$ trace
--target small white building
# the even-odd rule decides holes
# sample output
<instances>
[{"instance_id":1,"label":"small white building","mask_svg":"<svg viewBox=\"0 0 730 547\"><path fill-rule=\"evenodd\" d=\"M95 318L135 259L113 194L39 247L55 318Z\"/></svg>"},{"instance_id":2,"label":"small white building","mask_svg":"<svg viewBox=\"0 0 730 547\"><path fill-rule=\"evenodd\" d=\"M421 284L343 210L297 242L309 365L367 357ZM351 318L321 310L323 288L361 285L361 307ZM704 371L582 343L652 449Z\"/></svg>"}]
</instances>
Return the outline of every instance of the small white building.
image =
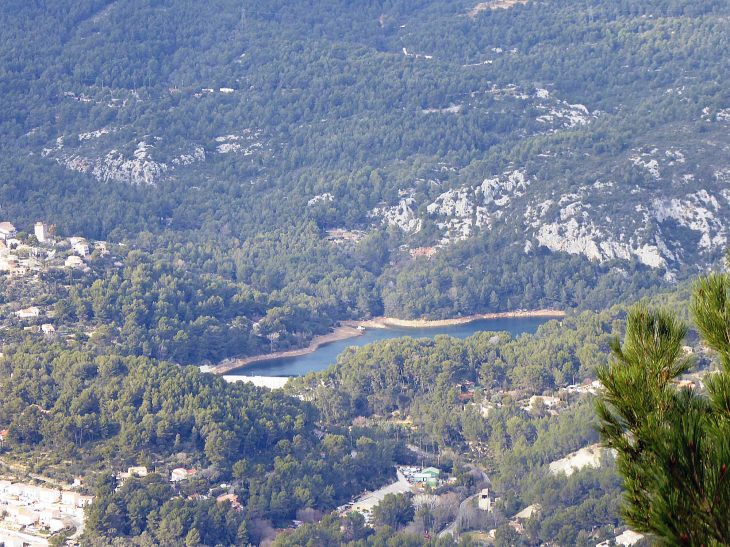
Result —
<instances>
[{"instance_id":1,"label":"small white building","mask_svg":"<svg viewBox=\"0 0 730 547\"><path fill-rule=\"evenodd\" d=\"M84 257L90 254L90 246L86 241L82 240L74 244L73 248L76 253L81 256Z\"/></svg>"},{"instance_id":2,"label":"small white building","mask_svg":"<svg viewBox=\"0 0 730 547\"><path fill-rule=\"evenodd\" d=\"M51 324L47 323L49 324L43 324L41 327L42 333L48 337L52 337L55 336L55 331L56 333L55 327Z\"/></svg>"},{"instance_id":3,"label":"small white building","mask_svg":"<svg viewBox=\"0 0 730 547\"><path fill-rule=\"evenodd\" d=\"M188 479L196 474L198 470L192 469L188 470L183 468L177 468L172 471L170 479L171 482L177 482Z\"/></svg>"},{"instance_id":4,"label":"small white building","mask_svg":"<svg viewBox=\"0 0 730 547\"><path fill-rule=\"evenodd\" d=\"M549 396L541 396L535 395L530 398L529 403L524 409L528 411L532 411L537 405L539 401L548 408L552 408L559 405L561 401L559 397Z\"/></svg>"},{"instance_id":5,"label":"small white building","mask_svg":"<svg viewBox=\"0 0 730 547\"><path fill-rule=\"evenodd\" d=\"M28 318L34 318L40 316L40 309L36 307L31 307L19 310L16 313L17 316L23 319Z\"/></svg>"},{"instance_id":6,"label":"small white building","mask_svg":"<svg viewBox=\"0 0 730 547\"><path fill-rule=\"evenodd\" d=\"M73 255L75 256L70 256L66 259L65 263L65 267L77 268L83 266L84 263L82 259L78 256Z\"/></svg>"},{"instance_id":7,"label":"small white building","mask_svg":"<svg viewBox=\"0 0 730 547\"><path fill-rule=\"evenodd\" d=\"M481 492L478 497L478 508L489 513L491 513L494 509L494 504L501 499L499 498L494 498L491 496L488 488L484 488Z\"/></svg>"},{"instance_id":8,"label":"small white building","mask_svg":"<svg viewBox=\"0 0 730 547\"><path fill-rule=\"evenodd\" d=\"M39 243L44 243L48 240L49 236L48 228L46 224L42 222L37 222L34 227L34 232L35 236Z\"/></svg>"},{"instance_id":9,"label":"small white building","mask_svg":"<svg viewBox=\"0 0 730 547\"><path fill-rule=\"evenodd\" d=\"M6 241L13 238L17 235L17 231L14 225L9 222L0 222L0 240Z\"/></svg>"}]
</instances>

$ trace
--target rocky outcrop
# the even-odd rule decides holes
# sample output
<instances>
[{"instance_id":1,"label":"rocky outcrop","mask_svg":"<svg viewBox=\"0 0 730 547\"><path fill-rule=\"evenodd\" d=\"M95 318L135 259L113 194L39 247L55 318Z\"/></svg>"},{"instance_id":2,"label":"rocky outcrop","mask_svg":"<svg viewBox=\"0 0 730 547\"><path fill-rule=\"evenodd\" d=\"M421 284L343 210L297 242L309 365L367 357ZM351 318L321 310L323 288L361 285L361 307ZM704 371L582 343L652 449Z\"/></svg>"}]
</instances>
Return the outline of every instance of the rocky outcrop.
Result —
<instances>
[{"instance_id":1,"label":"rocky outcrop","mask_svg":"<svg viewBox=\"0 0 730 547\"><path fill-rule=\"evenodd\" d=\"M470 238L480 229L491 230L501 223L523 231L525 239L520 243L526 254L536 251L534 243L551 251L579 255L600 263L635 260L651 268L665 268L668 280L686 264L707 265L727 247L730 228L730 168L715 169L713 178L701 186L682 150L652 148L632 151L625 160L644 171L644 183L626 187L611 181L597 181L561 194L546 190L544 182L530 179L521 169L512 169L500 175L486 178L481 184L445 190L424 207L415 201L413 193L403 197L398 205L376 209L370 214L411 232L420 228L421 219L428 215L440 229L439 247ZM640 173L634 180L642 182Z\"/></svg>"},{"instance_id":2,"label":"rocky outcrop","mask_svg":"<svg viewBox=\"0 0 730 547\"><path fill-rule=\"evenodd\" d=\"M125 155L116 149L112 149L100 156L94 157L94 149L68 152L62 137L57 139L54 147L43 149L43 155L52 157L66 168L88 174L103 182L113 181L132 184L153 184L174 168L180 166L186 166L206 161L206 155L203 147L198 146L171 159L169 164L151 159L150 154L154 146L145 140L140 141L131 157ZM97 139L114 131L102 129L97 131L79 134L79 141L84 142Z\"/></svg>"},{"instance_id":3,"label":"rocky outcrop","mask_svg":"<svg viewBox=\"0 0 730 547\"><path fill-rule=\"evenodd\" d=\"M214 140L218 143L216 146L216 152L220 154L238 153L247 156L251 155L256 151L263 148L263 144L259 139L262 133L262 130L254 130L246 129L237 134L233 134L220 136Z\"/></svg>"},{"instance_id":4,"label":"rocky outcrop","mask_svg":"<svg viewBox=\"0 0 730 547\"><path fill-rule=\"evenodd\" d=\"M400 227L404 232L414 233L420 231L422 224L422 220L417 217L414 211L415 199L411 196L401 198L397 205L393 206L385 206L376 208L369 213L370 218L379 218L385 223Z\"/></svg>"}]
</instances>

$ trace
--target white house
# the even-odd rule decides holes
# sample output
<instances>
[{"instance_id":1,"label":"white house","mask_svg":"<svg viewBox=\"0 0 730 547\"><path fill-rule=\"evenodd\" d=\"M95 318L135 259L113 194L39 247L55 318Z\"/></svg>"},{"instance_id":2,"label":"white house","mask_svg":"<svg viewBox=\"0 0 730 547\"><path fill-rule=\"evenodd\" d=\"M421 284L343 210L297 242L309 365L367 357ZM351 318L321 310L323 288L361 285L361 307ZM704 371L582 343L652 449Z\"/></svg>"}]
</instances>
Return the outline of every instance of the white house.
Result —
<instances>
[{"instance_id":1,"label":"white house","mask_svg":"<svg viewBox=\"0 0 730 547\"><path fill-rule=\"evenodd\" d=\"M93 496L83 495L77 492L71 491L61 491L61 502L63 505L67 505L75 507L84 507L87 505L91 504L93 500Z\"/></svg>"},{"instance_id":2,"label":"white house","mask_svg":"<svg viewBox=\"0 0 730 547\"><path fill-rule=\"evenodd\" d=\"M193 469L189 470L182 468L177 468L172 471L170 479L171 482L177 482L188 479L196 474L197 470Z\"/></svg>"},{"instance_id":3,"label":"white house","mask_svg":"<svg viewBox=\"0 0 730 547\"><path fill-rule=\"evenodd\" d=\"M539 504L534 504L527 507L515 515L513 518L517 520L526 520L530 519L534 515L540 513L541 509Z\"/></svg>"},{"instance_id":4,"label":"white house","mask_svg":"<svg viewBox=\"0 0 730 547\"><path fill-rule=\"evenodd\" d=\"M495 503L501 499L499 498L494 498L491 496L488 488L484 488L481 492L478 497L478 508L489 513L493 511Z\"/></svg>"},{"instance_id":5,"label":"white house","mask_svg":"<svg viewBox=\"0 0 730 547\"><path fill-rule=\"evenodd\" d=\"M127 472L120 472L117 476L117 480L123 481L133 476L144 477L148 476L148 471L146 467L142 466L138 466L136 467L129 467Z\"/></svg>"},{"instance_id":6,"label":"white house","mask_svg":"<svg viewBox=\"0 0 730 547\"><path fill-rule=\"evenodd\" d=\"M30 307L25 309L22 309L16 312L16 315L21 318L34 318L40 316L40 309L36 307Z\"/></svg>"},{"instance_id":7,"label":"white house","mask_svg":"<svg viewBox=\"0 0 730 547\"><path fill-rule=\"evenodd\" d=\"M561 401L559 397L549 396L541 396L535 395L530 398L529 403L524 409L530 411L537 405L538 401L541 401L545 407L550 408L559 405Z\"/></svg>"},{"instance_id":8,"label":"white house","mask_svg":"<svg viewBox=\"0 0 730 547\"><path fill-rule=\"evenodd\" d=\"M66 517L60 518L55 518L49 521L47 525L52 532L57 532L65 528L73 526L72 521Z\"/></svg>"},{"instance_id":9,"label":"white house","mask_svg":"<svg viewBox=\"0 0 730 547\"><path fill-rule=\"evenodd\" d=\"M39 521L41 525L46 526L51 526L51 521L61 518L61 513L59 510L51 508L47 508L39 511Z\"/></svg>"},{"instance_id":10,"label":"white house","mask_svg":"<svg viewBox=\"0 0 730 547\"><path fill-rule=\"evenodd\" d=\"M0 539L5 547L24 547L29 544L24 540L24 538L17 535L9 535L9 533L2 532L0 535Z\"/></svg>"},{"instance_id":11,"label":"white house","mask_svg":"<svg viewBox=\"0 0 730 547\"><path fill-rule=\"evenodd\" d=\"M74 244L73 248L76 253L81 256L86 256L90 254L90 246L86 241L82 240Z\"/></svg>"},{"instance_id":12,"label":"white house","mask_svg":"<svg viewBox=\"0 0 730 547\"><path fill-rule=\"evenodd\" d=\"M14 225L9 222L0 222L0 239L4 241L13 238L17 235L17 231Z\"/></svg>"},{"instance_id":13,"label":"white house","mask_svg":"<svg viewBox=\"0 0 730 547\"><path fill-rule=\"evenodd\" d=\"M77 268L78 267L83 266L84 262L83 261L80 257L76 256L70 256L66 259L65 263L65 267Z\"/></svg>"},{"instance_id":14,"label":"white house","mask_svg":"<svg viewBox=\"0 0 730 547\"><path fill-rule=\"evenodd\" d=\"M28 268L24 266L19 266L15 265L17 266L12 266L8 269L9 273L12 277L22 277L28 274Z\"/></svg>"},{"instance_id":15,"label":"white house","mask_svg":"<svg viewBox=\"0 0 730 547\"><path fill-rule=\"evenodd\" d=\"M41 327L43 334L49 337L53 337L54 336L56 331L54 326L51 324L43 324Z\"/></svg>"},{"instance_id":16,"label":"white house","mask_svg":"<svg viewBox=\"0 0 730 547\"><path fill-rule=\"evenodd\" d=\"M39 521L40 516L37 512L27 509L23 507L17 507L17 513L13 514L14 511L12 509L8 509L8 513L14 516L15 521L22 526L29 526L34 524Z\"/></svg>"}]
</instances>

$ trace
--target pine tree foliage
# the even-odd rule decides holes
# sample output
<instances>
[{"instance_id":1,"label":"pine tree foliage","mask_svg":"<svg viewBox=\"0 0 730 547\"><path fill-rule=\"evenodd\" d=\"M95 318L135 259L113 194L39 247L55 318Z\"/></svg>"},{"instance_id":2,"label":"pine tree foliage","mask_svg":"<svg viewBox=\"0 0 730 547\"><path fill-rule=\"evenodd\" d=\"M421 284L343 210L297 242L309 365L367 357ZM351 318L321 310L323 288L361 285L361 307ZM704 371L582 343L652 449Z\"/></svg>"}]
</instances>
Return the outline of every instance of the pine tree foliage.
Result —
<instances>
[{"instance_id":1,"label":"pine tree foliage","mask_svg":"<svg viewBox=\"0 0 730 547\"><path fill-rule=\"evenodd\" d=\"M596 405L601 424L601 434L604 445L617 451L617 463L626 491L624 520L636 530L650 534L662 545L730 545L730 480L727 471L730 460L730 404L727 399L730 388L730 274L716 273L701 278L695 283L690 309L693 321L705 345L717 353L721 370L707 375L704 381L706 394L676 387L678 378L692 366L692 361L683 355L682 343L689 329L671 313L638 305L628 313L624 343L615 340L612 346L614 361L597 372L604 390Z\"/></svg>"}]
</instances>

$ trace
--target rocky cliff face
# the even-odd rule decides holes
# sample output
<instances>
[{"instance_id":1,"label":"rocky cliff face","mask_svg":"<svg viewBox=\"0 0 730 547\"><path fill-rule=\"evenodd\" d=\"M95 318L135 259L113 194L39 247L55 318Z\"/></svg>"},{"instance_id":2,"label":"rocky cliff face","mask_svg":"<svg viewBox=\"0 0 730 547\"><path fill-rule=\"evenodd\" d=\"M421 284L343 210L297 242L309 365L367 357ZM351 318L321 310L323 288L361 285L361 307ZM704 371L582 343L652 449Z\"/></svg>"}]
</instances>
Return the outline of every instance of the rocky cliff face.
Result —
<instances>
[{"instance_id":1,"label":"rocky cliff face","mask_svg":"<svg viewBox=\"0 0 730 547\"><path fill-rule=\"evenodd\" d=\"M114 181L133 184L153 184L168 172L178 166L184 166L206 161L205 150L199 146L174 157L169 163L152 160L151 153L155 146L143 139L139 142L131 157L114 148L99 156L99 146L83 146L72 149L64 145L63 137L56 140L55 146L43 149L43 155L54 159L66 168L88 174L103 182ZM83 133L78 136L80 142L90 142L113 132L109 130L100 130L95 132Z\"/></svg>"},{"instance_id":2,"label":"rocky cliff face","mask_svg":"<svg viewBox=\"0 0 730 547\"><path fill-rule=\"evenodd\" d=\"M58 138L52 145L43 149L42 155L53 159L66 168L88 174L103 182L112 181L131 184L154 184L160 179L175 169L205 162L208 158L205 150L201 145L191 144L165 160L159 160L156 145L162 140L158 137L146 137L138 142L136 149L130 154L122 152L115 144L114 135L117 131L114 127L97 130L78 134L78 141L72 146L68 146L63 137ZM214 154L238 154L249 156L264 148L260 130L244 130L239 133L217 137Z\"/></svg>"},{"instance_id":3,"label":"rocky cliff face","mask_svg":"<svg viewBox=\"0 0 730 547\"><path fill-rule=\"evenodd\" d=\"M580 255L597 262L636 260L652 268L666 268L668 280L684 265L708 265L727 247L730 228L730 169L717 169L711 178L697 174L697 166L688 164L685 151L674 149L632 152L625 160L645 174L651 184L628 186L611 181L583 185L568 194L547 191L545 181L530 178L519 168L485 179L481 185L449 189L426 205L427 216L435 221L441 233L439 247L466 239L483 230L491 230L500 223L514 226L523 233L525 253L532 252L536 244L552 251ZM423 219L414 212L423 209L411 195L395 206L375 209L370 215L386 223L396 225L412 233L421 229Z\"/></svg>"}]
</instances>

